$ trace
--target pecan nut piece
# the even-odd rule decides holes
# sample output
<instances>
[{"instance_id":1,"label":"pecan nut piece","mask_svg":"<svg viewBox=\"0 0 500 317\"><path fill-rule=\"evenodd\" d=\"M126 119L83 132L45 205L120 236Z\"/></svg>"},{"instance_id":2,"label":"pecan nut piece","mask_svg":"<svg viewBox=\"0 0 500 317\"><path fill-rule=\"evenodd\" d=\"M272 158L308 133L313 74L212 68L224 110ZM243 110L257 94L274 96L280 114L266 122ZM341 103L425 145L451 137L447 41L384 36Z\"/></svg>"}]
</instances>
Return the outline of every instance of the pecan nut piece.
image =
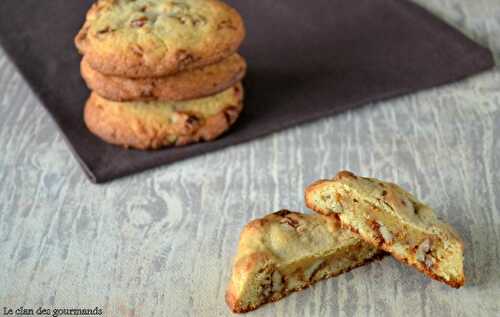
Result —
<instances>
[{"instance_id":1,"label":"pecan nut piece","mask_svg":"<svg viewBox=\"0 0 500 317\"><path fill-rule=\"evenodd\" d=\"M149 19L145 16L138 18L131 21L130 26L131 24L131 27L139 28L144 26L148 20Z\"/></svg>"}]
</instances>

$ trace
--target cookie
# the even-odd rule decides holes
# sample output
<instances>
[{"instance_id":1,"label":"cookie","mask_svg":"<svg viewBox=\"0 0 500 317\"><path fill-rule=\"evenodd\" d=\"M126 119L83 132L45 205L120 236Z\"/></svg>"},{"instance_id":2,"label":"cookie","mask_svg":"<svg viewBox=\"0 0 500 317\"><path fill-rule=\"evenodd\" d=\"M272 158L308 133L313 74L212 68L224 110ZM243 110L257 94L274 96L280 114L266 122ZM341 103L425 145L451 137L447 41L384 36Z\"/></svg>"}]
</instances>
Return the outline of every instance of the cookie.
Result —
<instances>
[{"instance_id":1,"label":"cookie","mask_svg":"<svg viewBox=\"0 0 500 317\"><path fill-rule=\"evenodd\" d=\"M253 221L246 225L241 234L238 248L234 261L231 279L226 292L226 303L234 313L243 313L253 310L266 303L277 301L291 293L308 287L321 280L338 275L382 256L384 253L357 237L348 230L342 229L336 219L317 215L307 215L283 210Z\"/></svg>"},{"instance_id":2,"label":"cookie","mask_svg":"<svg viewBox=\"0 0 500 317\"><path fill-rule=\"evenodd\" d=\"M464 284L463 259L463 242L452 227L438 219L431 208L418 200L412 195L397 185L371 178L359 177L348 171L342 171L332 180L321 180L309 186L306 190L306 202L307 206L323 215L332 215L338 218L343 226L350 229L366 241L379 248L388 252L401 262L406 263L434 279L438 280L456 288L460 287Z\"/></svg>"},{"instance_id":3,"label":"cookie","mask_svg":"<svg viewBox=\"0 0 500 317\"><path fill-rule=\"evenodd\" d=\"M214 140L227 130L237 119L242 109L243 87L239 84L213 96L194 100L177 102L128 102L124 103L111 101L104 99L95 93L92 93L86 104L84 112L84 120L89 130L97 136L109 143L143 150L156 149L169 146L179 146L197 142Z\"/></svg>"},{"instance_id":4,"label":"cookie","mask_svg":"<svg viewBox=\"0 0 500 317\"><path fill-rule=\"evenodd\" d=\"M130 78L104 75L93 69L88 63L86 57L83 58L81 64L81 73L89 88L107 100L120 101L178 101L196 99L212 95L220 92L235 85L244 77L246 70L246 64L244 59L238 54L234 54L219 63L210 65L189 71L180 72L171 76L144 78Z\"/></svg>"},{"instance_id":5,"label":"cookie","mask_svg":"<svg viewBox=\"0 0 500 317\"><path fill-rule=\"evenodd\" d=\"M233 54L240 45L245 35L244 25L241 17L236 10L217 0L99 0L91 8L87 14L85 23L75 39L75 43L80 52L85 55L89 64L96 70L104 74L134 78L165 76L188 69L192 69L219 62Z\"/></svg>"}]
</instances>

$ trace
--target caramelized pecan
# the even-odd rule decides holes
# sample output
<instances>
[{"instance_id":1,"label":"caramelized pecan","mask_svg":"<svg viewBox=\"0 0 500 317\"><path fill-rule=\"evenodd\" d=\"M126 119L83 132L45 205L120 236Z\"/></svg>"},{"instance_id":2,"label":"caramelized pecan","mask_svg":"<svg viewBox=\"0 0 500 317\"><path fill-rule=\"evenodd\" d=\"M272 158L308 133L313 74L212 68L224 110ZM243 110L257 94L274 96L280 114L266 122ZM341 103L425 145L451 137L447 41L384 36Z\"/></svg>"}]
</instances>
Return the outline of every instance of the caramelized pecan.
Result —
<instances>
[{"instance_id":1,"label":"caramelized pecan","mask_svg":"<svg viewBox=\"0 0 500 317\"><path fill-rule=\"evenodd\" d=\"M103 29L97 31L96 33L99 35L101 35L107 33L111 31L111 28L108 26Z\"/></svg>"},{"instance_id":2,"label":"caramelized pecan","mask_svg":"<svg viewBox=\"0 0 500 317\"><path fill-rule=\"evenodd\" d=\"M236 28L231 20L222 20L217 26L217 30L228 29L236 30L238 28Z\"/></svg>"},{"instance_id":3,"label":"caramelized pecan","mask_svg":"<svg viewBox=\"0 0 500 317\"><path fill-rule=\"evenodd\" d=\"M180 66L180 69L184 69L185 68L191 64L196 61L196 59L192 54L185 50L181 49L176 52L175 56Z\"/></svg>"},{"instance_id":4,"label":"caramelized pecan","mask_svg":"<svg viewBox=\"0 0 500 317\"><path fill-rule=\"evenodd\" d=\"M419 244L416 250L416 260L423 263L424 264L429 268L433 266L434 262L434 260L431 254L432 243L430 239L426 239L421 243Z\"/></svg>"},{"instance_id":5,"label":"caramelized pecan","mask_svg":"<svg viewBox=\"0 0 500 317\"><path fill-rule=\"evenodd\" d=\"M285 218L284 216L280 222L282 224L286 224L292 227L292 228L296 229L298 228L300 224L299 223L296 219L294 219L291 217L285 216Z\"/></svg>"},{"instance_id":6,"label":"caramelized pecan","mask_svg":"<svg viewBox=\"0 0 500 317\"><path fill-rule=\"evenodd\" d=\"M130 47L130 48L134 54L138 56L138 57L142 57L144 53L144 51L143 47L138 44L135 44Z\"/></svg>"},{"instance_id":7,"label":"caramelized pecan","mask_svg":"<svg viewBox=\"0 0 500 317\"><path fill-rule=\"evenodd\" d=\"M231 107L227 107L224 111L224 114L226 121L229 125L231 125L235 122L238 117L238 114L239 112L237 108L233 106L229 106Z\"/></svg>"},{"instance_id":8,"label":"caramelized pecan","mask_svg":"<svg viewBox=\"0 0 500 317\"><path fill-rule=\"evenodd\" d=\"M145 16L138 18L131 21L130 26L131 24L131 27L139 28L144 26L148 20L149 19Z\"/></svg>"},{"instance_id":9,"label":"caramelized pecan","mask_svg":"<svg viewBox=\"0 0 500 317\"><path fill-rule=\"evenodd\" d=\"M336 175L335 179L338 180L340 180L344 178L358 179L357 178L357 176L352 173L353 172L345 171L341 171Z\"/></svg>"}]
</instances>

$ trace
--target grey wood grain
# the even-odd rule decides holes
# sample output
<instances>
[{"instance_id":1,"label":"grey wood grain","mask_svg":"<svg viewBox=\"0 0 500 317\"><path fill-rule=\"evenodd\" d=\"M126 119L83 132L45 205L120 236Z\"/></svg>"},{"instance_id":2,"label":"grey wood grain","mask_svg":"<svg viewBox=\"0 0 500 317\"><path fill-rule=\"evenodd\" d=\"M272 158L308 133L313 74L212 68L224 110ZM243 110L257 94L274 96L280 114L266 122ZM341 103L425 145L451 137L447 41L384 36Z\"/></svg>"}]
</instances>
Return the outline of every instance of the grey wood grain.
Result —
<instances>
[{"instance_id":1,"label":"grey wood grain","mask_svg":"<svg viewBox=\"0 0 500 317\"><path fill-rule=\"evenodd\" d=\"M242 226L251 219L282 208L305 211L302 189L314 180L334 175L337 170L347 168L358 173L396 181L429 203L458 230L465 241L465 266L468 282L464 289L454 290L433 281L389 258L319 284L311 289L293 295L275 304L266 306L248 316L499 316L500 307L500 68L455 84L376 104L287 130L268 137L100 186L88 182L67 148L55 126L4 54L0 52L0 314L3 307L85 308L102 307L106 316L230 316L224 302L224 290L229 277L232 258ZM500 62L500 2L496 0L418 0L426 7L476 40L491 48Z\"/></svg>"}]
</instances>

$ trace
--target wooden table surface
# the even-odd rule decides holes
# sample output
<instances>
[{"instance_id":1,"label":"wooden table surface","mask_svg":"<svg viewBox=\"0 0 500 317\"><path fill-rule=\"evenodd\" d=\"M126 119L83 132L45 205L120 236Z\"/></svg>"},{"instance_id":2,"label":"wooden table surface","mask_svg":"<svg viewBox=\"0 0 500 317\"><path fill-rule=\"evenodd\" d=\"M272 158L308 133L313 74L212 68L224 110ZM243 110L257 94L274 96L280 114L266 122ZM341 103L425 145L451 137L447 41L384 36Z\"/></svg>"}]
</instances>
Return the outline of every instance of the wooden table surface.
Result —
<instances>
[{"instance_id":1,"label":"wooden table surface","mask_svg":"<svg viewBox=\"0 0 500 317\"><path fill-rule=\"evenodd\" d=\"M101 308L106 316L231 316L224 302L224 293L241 227L251 219L282 208L307 212L303 200L303 188L314 180L333 176L340 169L351 169L357 173L395 181L434 207L440 215L455 227L465 241L466 287L457 290L446 287L389 258L316 285L311 289L294 294L276 304L264 306L250 316L500 316L500 67L461 82L369 106L287 130L268 137L99 186L90 183L70 153L57 129L26 84L2 51L0 55L0 316L5 308ZM426 7L493 51L498 63L500 59L500 0L418 0Z\"/></svg>"}]
</instances>

